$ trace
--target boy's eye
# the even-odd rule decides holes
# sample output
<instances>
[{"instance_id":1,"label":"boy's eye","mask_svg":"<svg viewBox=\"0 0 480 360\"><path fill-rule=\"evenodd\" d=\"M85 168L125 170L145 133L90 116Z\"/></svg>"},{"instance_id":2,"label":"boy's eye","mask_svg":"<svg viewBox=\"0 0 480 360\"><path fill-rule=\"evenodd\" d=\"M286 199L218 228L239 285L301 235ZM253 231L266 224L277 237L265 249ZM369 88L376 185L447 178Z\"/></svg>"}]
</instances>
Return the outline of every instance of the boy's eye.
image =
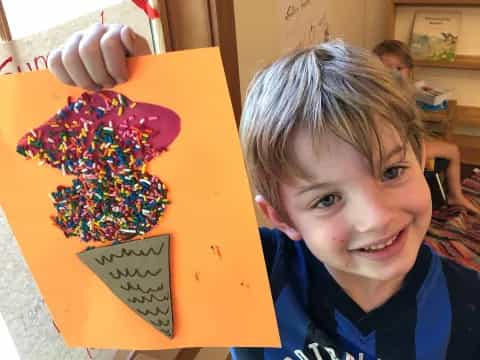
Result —
<instances>
[{"instance_id":1,"label":"boy's eye","mask_svg":"<svg viewBox=\"0 0 480 360\"><path fill-rule=\"evenodd\" d=\"M395 166L386 169L383 174L383 180L392 180L397 178L402 175L405 169L405 167L403 166Z\"/></svg>"},{"instance_id":2,"label":"boy's eye","mask_svg":"<svg viewBox=\"0 0 480 360\"><path fill-rule=\"evenodd\" d=\"M334 194L328 194L317 201L313 204L312 208L327 208L332 206L340 200L342 198L338 195Z\"/></svg>"}]
</instances>

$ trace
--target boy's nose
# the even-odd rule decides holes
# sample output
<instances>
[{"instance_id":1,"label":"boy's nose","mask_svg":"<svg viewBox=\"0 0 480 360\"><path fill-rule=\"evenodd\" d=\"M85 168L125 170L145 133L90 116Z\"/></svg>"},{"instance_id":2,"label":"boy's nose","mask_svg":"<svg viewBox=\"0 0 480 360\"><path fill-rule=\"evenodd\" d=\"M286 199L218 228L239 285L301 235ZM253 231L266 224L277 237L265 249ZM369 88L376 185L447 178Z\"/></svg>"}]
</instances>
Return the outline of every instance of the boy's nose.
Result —
<instances>
[{"instance_id":1,"label":"boy's nose","mask_svg":"<svg viewBox=\"0 0 480 360\"><path fill-rule=\"evenodd\" d=\"M391 196L381 190L374 188L370 188L363 192L356 201L353 212L354 223L357 231L362 233L371 232L379 232L383 233L392 227L394 219L394 212L391 203Z\"/></svg>"}]
</instances>

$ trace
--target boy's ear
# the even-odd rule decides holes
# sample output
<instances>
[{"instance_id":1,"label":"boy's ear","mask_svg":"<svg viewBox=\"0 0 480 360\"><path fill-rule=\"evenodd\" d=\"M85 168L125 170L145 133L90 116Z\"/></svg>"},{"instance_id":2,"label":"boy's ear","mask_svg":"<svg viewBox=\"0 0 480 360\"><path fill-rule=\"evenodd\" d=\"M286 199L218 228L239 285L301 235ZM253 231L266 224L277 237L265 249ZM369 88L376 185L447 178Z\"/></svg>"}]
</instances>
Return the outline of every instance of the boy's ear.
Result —
<instances>
[{"instance_id":1,"label":"boy's ear","mask_svg":"<svg viewBox=\"0 0 480 360\"><path fill-rule=\"evenodd\" d=\"M261 195L256 195L255 200L257 204L266 218L271 222L273 226L277 228L283 232L292 240L301 240L302 238L301 234L293 227L281 219L280 215L278 213L268 201Z\"/></svg>"}]
</instances>

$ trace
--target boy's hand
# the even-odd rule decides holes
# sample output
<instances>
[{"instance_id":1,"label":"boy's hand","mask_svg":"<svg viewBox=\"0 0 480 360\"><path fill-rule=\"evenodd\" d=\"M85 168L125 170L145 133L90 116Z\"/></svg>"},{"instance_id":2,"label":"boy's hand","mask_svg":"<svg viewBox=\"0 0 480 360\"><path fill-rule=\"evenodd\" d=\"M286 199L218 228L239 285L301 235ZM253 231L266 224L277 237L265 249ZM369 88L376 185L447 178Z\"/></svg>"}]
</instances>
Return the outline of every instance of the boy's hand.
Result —
<instances>
[{"instance_id":1,"label":"boy's hand","mask_svg":"<svg viewBox=\"0 0 480 360\"><path fill-rule=\"evenodd\" d=\"M67 40L63 46L52 51L48 58L48 66L51 72L62 82L91 90L98 90L102 88L109 88L126 81L128 77L128 73L126 61L127 56L142 55L150 53L147 41L133 32L129 27L117 24L95 24L83 31L75 33Z\"/></svg>"}]
</instances>

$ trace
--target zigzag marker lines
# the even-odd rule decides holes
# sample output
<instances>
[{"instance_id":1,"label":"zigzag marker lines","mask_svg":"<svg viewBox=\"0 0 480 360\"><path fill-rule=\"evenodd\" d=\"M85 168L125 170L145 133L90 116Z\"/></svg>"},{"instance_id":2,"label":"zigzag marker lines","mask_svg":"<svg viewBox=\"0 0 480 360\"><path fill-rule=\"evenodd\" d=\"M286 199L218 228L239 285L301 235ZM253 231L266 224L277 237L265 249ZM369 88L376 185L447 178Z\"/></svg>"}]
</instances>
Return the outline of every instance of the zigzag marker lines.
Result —
<instances>
[{"instance_id":1,"label":"zigzag marker lines","mask_svg":"<svg viewBox=\"0 0 480 360\"><path fill-rule=\"evenodd\" d=\"M148 309L144 310L146 311L142 311L142 310L137 308L136 310L141 314L145 316L152 315L152 316L156 316L160 313L164 315L167 315L169 311L169 307L167 307L165 311L163 311L157 306L155 309L155 311L151 311Z\"/></svg>"},{"instance_id":2,"label":"zigzag marker lines","mask_svg":"<svg viewBox=\"0 0 480 360\"><path fill-rule=\"evenodd\" d=\"M137 269L135 269L131 274L129 269L125 267L125 271L123 272L119 269L116 270L116 274L112 272L109 272L110 276L115 279L119 279L122 277L132 277L137 276L141 278L144 278L148 276L156 276L163 270L160 268L156 271L151 272L150 270L146 270L143 274Z\"/></svg>"},{"instance_id":3,"label":"zigzag marker lines","mask_svg":"<svg viewBox=\"0 0 480 360\"><path fill-rule=\"evenodd\" d=\"M151 292L156 292L160 291L164 289L163 283L161 283L161 285L156 288L149 288L146 290L140 287L140 284L137 284L137 286L133 286L130 282L127 282L126 286L122 285L121 284L120 288L126 291L138 290L144 294L148 294Z\"/></svg>"},{"instance_id":4,"label":"zigzag marker lines","mask_svg":"<svg viewBox=\"0 0 480 360\"><path fill-rule=\"evenodd\" d=\"M159 301L160 302L165 301L169 299L168 296L164 296L161 298L156 297L156 296L152 294L148 297L149 296L143 296L143 294L140 298L136 297L128 298L127 301L133 303L142 303L142 304L146 302L153 302L153 300Z\"/></svg>"},{"instance_id":5,"label":"zigzag marker lines","mask_svg":"<svg viewBox=\"0 0 480 360\"><path fill-rule=\"evenodd\" d=\"M152 247L151 247L146 251L141 250L137 251L133 250L128 250L124 248L122 248L120 253L119 255L115 254L111 254L107 256L102 256L99 258L95 258L95 261L101 265L103 265L107 262L109 263L113 262L115 258L119 259L128 256L132 255L137 256L148 256L152 254L156 255L160 255L163 249L164 245L164 243L162 243L160 249L156 250Z\"/></svg>"},{"instance_id":6,"label":"zigzag marker lines","mask_svg":"<svg viewBox=\"0 0 480 360\"><path fill-rule=\"evenodd\" d=\"M170 322L169 320L162 321L159 319L156 321L154 321L150 320L151 323L157 326L164 327L162 326L167 326L171 323Z\"/></svg>"}]
</instances>

